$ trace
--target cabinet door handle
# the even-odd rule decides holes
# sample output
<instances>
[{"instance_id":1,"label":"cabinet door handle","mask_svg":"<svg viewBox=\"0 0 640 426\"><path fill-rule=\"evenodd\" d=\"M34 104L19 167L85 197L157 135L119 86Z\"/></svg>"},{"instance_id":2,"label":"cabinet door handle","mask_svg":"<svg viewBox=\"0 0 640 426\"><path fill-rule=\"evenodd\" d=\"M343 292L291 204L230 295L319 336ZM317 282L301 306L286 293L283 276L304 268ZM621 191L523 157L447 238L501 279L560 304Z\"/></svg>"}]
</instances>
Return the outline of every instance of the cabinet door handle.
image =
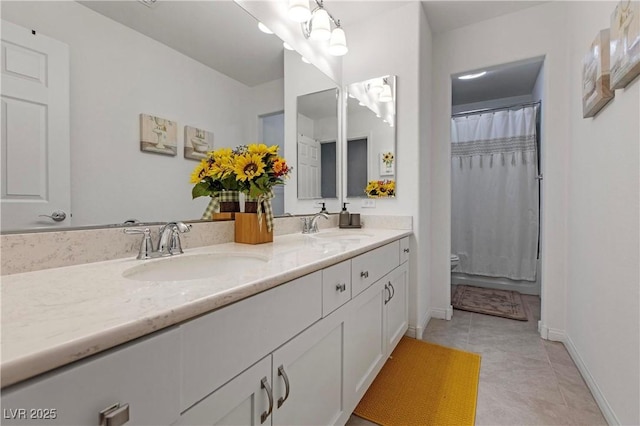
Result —
<instances>
[{"instance_id":1,"label":"cabinet door handle","mask_svg":"<svg viewBox=\"0 0 640 426\"><path fill-rule=\"evenodd\" d=\"M363 278L368 278L369 274L368 271L362 271L360 275L362 279Z\"/></svg>"},{"instance_id":2,"label":"cabinet door handle","mask_svg":"<svg viewBox=\"0 0 640 426\"><path fill-rule=\"evenodd\" d=\"M265 421L269 416L272 412L273 408L273 397L272 390L267 380L267 379L266 375L261 381L261 389L265 389L266 392L268 397L269 402L269 406L268 411L263 412L261 415L261 424L265 422Z\"/></svg>"},{"instance_id":3,"label":"cabinet door handle","mask_svg":"<svg viewBox=\"0 0 640 426\"><path fill-rule=\"evenodd\" d=\"M389 301L391 299L390 294L391 296L391 292L390 289L386 283L385 286L385 291L388 292L389 298L385 297L387 296L386 294L385 296L384 304L386 305Z\"/></svg>"},{"instance_id":4,"label":"cabinet door handle","mask_svg":"<svg viewBox=\"0 0 640 426\"><path fill-rule=\"evenodd\" d=\"M409 248L405 248L403 249L404 253L409 253L410 251L410 249Z\"/></svg>"},{"instance_id":5,"label":"cabinet door handle","mask_svg":"<svg viewBox=\"0 0 640 426\"><path fill-rule=\"evenodd\" d=\"M392 292L390 297L389 300L391 300L395 295L395 289L391 282L388 283L391 291Z\"/></svg>"},{"instance_id":6,"label":"cabinet door handle","mask_svg":"<svg viewBox=\"0 0 640 426\"><path fill-rule=\"evenodd\" d=\"M284 369L283 365L282 365L278 367L278 376L282 376L285 384L285 396L278 399L277 407L280 408L288 398L290 390L290 383L287 375Z\"/></svg>"},{"instance_id":7,"label":"cabinet door handle","mask_svg":"<svg viewBox=\"0 0 640 426\"><path fill-rule=\"evenodd\" d=\"M129 404L124 404L116 403L106 408L99 413L99 426L119 426L123 425L129 421Z\"/></svg>"},{"instance_id":8,"label":"cabinet door handle","mask_svg":"<svg viewBox=\"0 0 640 426\"><path fill-rule=\"evenodd\" d=\"M346 291L346 284L344 283L340 284L336 284L336 291L342 292Z\"/></svg>"}]
</instances>

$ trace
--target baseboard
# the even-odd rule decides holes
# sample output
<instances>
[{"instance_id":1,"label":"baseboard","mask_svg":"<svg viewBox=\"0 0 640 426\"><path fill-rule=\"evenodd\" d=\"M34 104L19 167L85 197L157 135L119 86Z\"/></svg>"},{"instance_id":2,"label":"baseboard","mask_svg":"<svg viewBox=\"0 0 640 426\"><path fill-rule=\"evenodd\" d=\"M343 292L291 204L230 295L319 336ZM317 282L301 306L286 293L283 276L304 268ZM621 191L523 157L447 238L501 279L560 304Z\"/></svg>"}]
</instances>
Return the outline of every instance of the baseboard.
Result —
<instances>
[{"instance_id":1,"label":"baseboard","mask_svg":"<svg viewBox=\"0 0 640 426\"><path fill-rule=\"evenodd\" d=\"M609 425L619 425L621 424L587 367L570 337L565 335L564 341L563 342L572 359L576 365L592 394L605 419Z\"/></svg>"},{"instance_id":2,"label":"baseboard","mask_svg":"<svg viewBox=\"0 0 640 426\"><path fill-rule=\"evenodd\" d=\"M423 317L419 322L417 326L409 326L405 334L406 336L418 339L421 339L428 323L431 318L431 312L430 310L425 313Z\"/></svg>"},{"instance_id":3,"label":"baseboard","mask_svg":"<svg viewBox=\"0 0 640 426\"><path fill-rule=\"evenodd\" d=\"M564 330L551 328L546 327L541 321L538 321L538 331L542 339L560 342L565 342L566 338L566 334Z\"/></svg>"},{"instance_id":4,"label":"baseboard","mask_svg":"<svg viewBox=\"0 0 640 426\"><path fill-rule=\"evenodd\" d=\"M445 319L449 319L452 317L447 318L447 314L450 308L452 311L452 307L447 307L449 308L431 308L429 312L431 318L440 319L447 320Z\"/></svg>"}]
</instances>

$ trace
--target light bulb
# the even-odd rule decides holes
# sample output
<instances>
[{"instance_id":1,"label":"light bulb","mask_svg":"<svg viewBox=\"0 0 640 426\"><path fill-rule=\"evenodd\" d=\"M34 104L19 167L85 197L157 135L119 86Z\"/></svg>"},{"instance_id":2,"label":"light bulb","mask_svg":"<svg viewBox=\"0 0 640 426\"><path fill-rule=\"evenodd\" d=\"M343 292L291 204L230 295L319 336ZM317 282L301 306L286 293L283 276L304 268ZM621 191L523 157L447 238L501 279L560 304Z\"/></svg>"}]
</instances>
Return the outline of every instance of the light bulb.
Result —
<instances>
[{"instance_id":1,"label":"light bulb","mask_svg":"<svg viewBox=\"0 0 640 426\"><path fill-rule=\"evenodd\" d=\"M287 42L283 42L283 47L286 49L291 51L294 50Z\"/></svg>"},{"instance_id":2,"label":"light bulb","mask_svg":"<svg viewBox=\"0 0 640 426\"><path fill-rule=\"evenodd\" d=\"M308 21L311 16L311 12L309 8L309 4L308 0L289 0L289 4L288 13L289 18L296 22L300 23Z\"/></svg>"},{"instance_id":3,"label":"light bulb","mask_svg":"<svg viewBox=\"0 0 640 426\"><path fill-rule=\"evenodd\" d=\"M346 54L348 50L345 33L342 29L338 27L332 31L331 36L329 47L329 54L336 56L342 56Z\"/></svg>"},{"instance_id":4,"label":"light bulb","mask_svg":"<svg viewBox=\"0 0 640 426\"><path fill-rule=\"evenodd\" d=\"M272 31L265 25L261 22L258 22L258 27L260 30L261 31L267 34L273 34L273 31Z\"/></svg>"},{"instance_id":5,"label":"light bulb","mask_svg":"<svg viewBox=\"0 0 640 426\"><path fill-rule=\"evenodd\" d=\"M331 39L330 21L328 13L324 9L320 9L316 11L311 23L312 31L311 29L310 38L315 41L325 41Z\"/></svg>"},{"instance_id":6,"label":"light bulb","mask_svg":"<svg viewBox=\"0 0 640 426\"><path fill-rule=\"evenodd\" d=\"M391 102L393 99L391 89L389 85L385 83L382 87L382 90L379 97L379 101L382 102Z\"/></svg>"},{"instance_id":7,"label":"light bulb","mask_svg":"<svg viewBox=\"0 0 640 426\"><path fill-rule=\"evenodd\" d=\"M369 92L375 95L381 93L383 89L382 84L382 80L378 79L372 81L369 88Z\"/></svg>"}]
</instances>

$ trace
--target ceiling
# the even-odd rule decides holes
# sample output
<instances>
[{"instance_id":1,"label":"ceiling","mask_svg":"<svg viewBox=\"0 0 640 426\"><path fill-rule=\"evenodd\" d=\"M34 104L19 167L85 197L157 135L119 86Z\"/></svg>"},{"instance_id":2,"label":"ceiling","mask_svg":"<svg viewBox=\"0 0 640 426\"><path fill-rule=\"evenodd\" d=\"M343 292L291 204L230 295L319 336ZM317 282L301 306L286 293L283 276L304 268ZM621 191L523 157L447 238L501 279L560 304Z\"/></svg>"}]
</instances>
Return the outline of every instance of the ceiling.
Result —
<instances>
[{"instance_id":1,"label":"ceiling","mask_svg":"<svg viewBox=\"0 0 640 426\"><path fill-rule=\"evenodd\" d=\"M337 97L338 96L337 89L329 89L324 91L298 96L297 101L297 112L313 120L316 120L331 117L336 118L338 114Z\"/></svg>"},{"instance_id":2,"label":"ceiling","mask_svg":"<svg viewBox=\"0 0 640 426\"><path fill-rule=\"evenodd\" d=\"M455 29L524 9L544 3L546 1L485 1L481 0L473 1L422 1L432 32L439 33Z\"/></svg>"},{"instance_id":3,"label":"ceiling","mask_svg":"<svg viewBox=\"0 0 640 426\"><path fill-rule=\"evenodd\" d=\"M506 64L484 69L470 71L452 76L452 102L453 106L490 100L531 94L543 63L543 57ZM461 80L456 77L461 75L474 73L486 70L485 76L469 80Z\"/></svg>"},{"instance_id":4,"label":"ceiling","mask_svg":"<svg viewBox=\"0 0 640 426\"><path fill-rule=\"evenodd\" d=\"M159 1L150 8L137 1L79 1L85 6L170 47L246 85L253 86L284 77L284 63L282 43L278 37L265 34L258 30L256 19L232 1Z\"/></svg>"}]
</instances>

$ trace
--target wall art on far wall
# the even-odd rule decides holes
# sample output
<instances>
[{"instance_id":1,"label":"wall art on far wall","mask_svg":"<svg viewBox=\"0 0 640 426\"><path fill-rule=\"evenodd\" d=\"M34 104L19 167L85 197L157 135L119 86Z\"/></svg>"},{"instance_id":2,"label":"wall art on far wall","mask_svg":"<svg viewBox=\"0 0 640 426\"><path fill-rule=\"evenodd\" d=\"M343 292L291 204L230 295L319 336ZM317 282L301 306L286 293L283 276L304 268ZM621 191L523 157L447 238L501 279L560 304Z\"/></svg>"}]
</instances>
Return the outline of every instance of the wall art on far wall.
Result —
<instances>
[{"instance_id":1,"label":"wall art on far wall","mask_svg":"<svg viewBox=\"0 0 640 426\"><path fill-rule=\"evenodd\" d=\"M177 155L177 123L166 119L145 114L140 114L140 120L141 136L140 147L141 151L173 156Z\"/></svg>"},{"instance_id":2,"label":"wall art on far wall","mask_svg":"<svg viewBox=\"0 0 640 426\"><path fill-rule=\"evenodd\" d=\"M610 89L609 54L609 30L607 29L599 32L592 44L589 51L585 56L583 62L582 82L583 118L594 117L605 105L613 99L615 92Z\"/></svg>"},{"instance_id":3,"label":"wall art on far wall","mask_svg":"<svg viewBox=\"0 0 640 426\"><path fill-rule=\"evenodd\" d=\"M380 152L380 162L379 164L380 176L391 176L395 174L395 156L393 150L389 150Z\"/></svg>"},{"instance_id":4,"label":"wall art on far wall","mask_svg":"<svg viewBox=\"0 0 640 426\"><path fill-rule=\"evenodd\" d=\"M189 126L185 126L184 149L184 156L185 158L199 161L206 158L206 152L213 150L214 133L208 131Z\"/></svg>"},{"instance_id":5,"label":"wall art on far wall","mask_svg":"<svg viewBox=\"0 0 640 426\"><path fill-rule=\"evenodd\" d=\"M622 0L617 5L611 17L611 38L610 42L611 68L611 88L616 89L623 88L637 76L640 75L640 1Z\"/></svg>"}]
</instances>

